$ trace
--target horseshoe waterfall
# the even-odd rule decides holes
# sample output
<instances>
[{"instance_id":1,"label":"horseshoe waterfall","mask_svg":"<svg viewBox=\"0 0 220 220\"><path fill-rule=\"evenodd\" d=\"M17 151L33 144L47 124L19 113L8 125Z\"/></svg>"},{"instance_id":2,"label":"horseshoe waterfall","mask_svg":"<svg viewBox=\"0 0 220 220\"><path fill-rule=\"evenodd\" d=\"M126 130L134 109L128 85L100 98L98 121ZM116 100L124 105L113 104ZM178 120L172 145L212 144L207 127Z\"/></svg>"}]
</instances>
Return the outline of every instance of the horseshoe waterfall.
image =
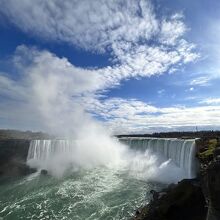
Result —
<instances>
[{"instance_id":1,"label":"horseshoe waterfall","mask_svg":"<svg viewBox=\"0 0 220 220\"><path fill-rule=\"evenodd\" d=\"M128 145L133 149L142 151L149 150L153 153L157 154L166 158L167 159L171 159L175 164L186 172L188 178L194 178L196 174L196 170L197 166L195 154L196 152L195 144L195 140L193 138L192 140L171 138L121 138L120 141Z\"/></svg>"},{"instance_id":2,"label":"horseshoe waterfall","mask_svg":"<svg viewBox=\"0 0 220 220\"><path fill-rule=\"evenodd\" d=\"M32 168L36 168L38 171L23 178L19 178L12 184L5 184L1 186L1 192L0 215L7 219L64 219L62 220L77 219L104 220L108 219L123 220L130 219L133 214L135 209L148 203L152 199L151 190L159 191L171 183L175 183L184 178L190 178L195 176L195 140L144 138L115 138L110 142L101 140L97 135L96 142L81 140L31 140L27 157L27 164ZM18 192L16 198L13 197L12 191Z\"/></svg>"},{"instance_id":3,"label":"horseshoe waterfall","mask_svg":"<svg viewBox=\"0 0 220 220\"><path fill-rule=\"evenodd\" d=\"M130 138L119 138L120 142L125 144L129 146L131 150L136 151L140 151L145 152L143 151L149 150L152 154L156 154L170 160L187 173L187 177L191 178L195 177L196 173L195 145L195 140L180 139L170 138L134 138L128 137ZM32 140L30 144L27 161L33 160L31 159L37 160L43 162L57 155L64 155L69 156L74 153L75 148L79 147L77 141L69 140Z\"/></svg>"}]
</instances>

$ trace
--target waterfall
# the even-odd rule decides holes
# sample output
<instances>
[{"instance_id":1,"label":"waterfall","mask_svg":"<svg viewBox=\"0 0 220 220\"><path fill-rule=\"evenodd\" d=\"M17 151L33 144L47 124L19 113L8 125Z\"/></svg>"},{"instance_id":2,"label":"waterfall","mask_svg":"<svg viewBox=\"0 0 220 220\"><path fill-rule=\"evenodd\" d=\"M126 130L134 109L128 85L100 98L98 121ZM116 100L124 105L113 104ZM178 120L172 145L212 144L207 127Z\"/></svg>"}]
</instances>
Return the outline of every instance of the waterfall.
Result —
<instances>
[{"instance_id":1,"label":"waterfall","mask_svg":"<svg viewBox=\"0 0 220 220\"><path fill-rule=\"evenodd\" d=\"M119 154L114 154L114 148L107 149L105 144L104 146L102 142L99 142L100 145L96 150L94 146L91 148L87 142L83 144L84 143L74 140L53 140L32 140L28 151L27 162L31 167L45 169L54 169L51 167L59 167L59 169L67 167L70 165L75 165L84 166L86 163L88 166L93 165L107 164L110 158L116 159ZM183 170L184 170L188 178L192 178L196 176L196 169L195 146L195 140L174 139L162 138L144 138L131 137L127 138L120 138L119 141L124 144L126 144L132 150L141 151L144 153L147 149L154 154L161 155L165 159L170 160ZM106 155L106 149L108 153Z\"/></svg>"},{"instance_id":2,"label":"waterfall","mask_svg":"<svg viewBox=\"0 0 220 220\"><path fill-rule=\"evenodd\" d=\"M120 147L126 148L124 145L120 144L118 140L112 139L103 139L100 135L100 138L91 138L85 137L85 139L68 139L60 140L56 139L50 140L32 140L29 147L27 159L27 165L33 168L40 169L44 169L48 171L51 175L61 176L64 172L68 172L73 170L77 170L81 168L86 169L90 169L94 167L101 166L117 166L121 161L120 152Z\"/></svg>"},{"instance_id":3,"label":"waterfall","mask_svg":"<svg viewBox=\"0 0 220 220\"><path fill-rule=\"evenodd\" d=\"M73 153L73 145L76 144L76 141L70 140L32 140L30 144L29 150L28 152L27 161L31 160L32 159L43 161L47 160L54 156L65 153Z\"/></svg>"},{"instance_id":4,"label":"waterfall","mask_svg":"<svg viewBox=\"0 0 220 220\"><path fill-rule=\"evenodd\" d=\"M169 138L171 139L165 138L149 138L131 137L127 137L125 138L120 138L120 142L121 142L127 145L132 149L140 151L144 151L149 150L153 153L158 154L166 158L167 159L171 159L175 164L186 172L188 178L194 178L196 175L196 160L195 155L196 151L195 144L195 140L193 139L181 139Z\"/></svg>"},{"instance_id":5,"label":"waterfall","mask_svg":"<svg viewBox=\"0 0 220 220\"><path fill-rule=\"evenodd\" d=\"M75 140L59 140L56 139L52 140L32 140L29 147L27 158L27 165L33 168L40 170L46 170L52 175L58 177L62 177L63 174L74 167L74 162L77 162L79 165L81 161L80 158L76 158L76 154L75 152L77 148L78 150L78 142Z\"/></svg>"}]
</instances>

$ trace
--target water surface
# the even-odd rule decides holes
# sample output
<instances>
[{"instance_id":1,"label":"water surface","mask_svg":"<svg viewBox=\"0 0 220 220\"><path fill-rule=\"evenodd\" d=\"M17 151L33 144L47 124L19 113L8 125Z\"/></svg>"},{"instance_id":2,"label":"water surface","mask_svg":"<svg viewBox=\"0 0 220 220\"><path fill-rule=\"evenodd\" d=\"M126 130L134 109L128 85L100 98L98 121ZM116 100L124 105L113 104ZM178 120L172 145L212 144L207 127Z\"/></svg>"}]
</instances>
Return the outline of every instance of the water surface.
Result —
<instances>
[{"instance_id":1,"label":"water surface","mask_svg":"<svg viewBox=\"0 0 220 220\"><path fill-rule=\"evenodd\" d=\"M149 191L153 189L157 190L161 189L164 185L157 183L147 182L137 178L126 171L102 167L91 169L92 170L79 170L72 173L72 174L59 179L49 176L40 175L36 173L22 179L1 183L0 188L0 217L6 220L29 219L56 219L91 220L98 219L102 220L115 219L128 219L134 212L135 208L147 203L151 197Z\"/></svg>"}]
</instances>

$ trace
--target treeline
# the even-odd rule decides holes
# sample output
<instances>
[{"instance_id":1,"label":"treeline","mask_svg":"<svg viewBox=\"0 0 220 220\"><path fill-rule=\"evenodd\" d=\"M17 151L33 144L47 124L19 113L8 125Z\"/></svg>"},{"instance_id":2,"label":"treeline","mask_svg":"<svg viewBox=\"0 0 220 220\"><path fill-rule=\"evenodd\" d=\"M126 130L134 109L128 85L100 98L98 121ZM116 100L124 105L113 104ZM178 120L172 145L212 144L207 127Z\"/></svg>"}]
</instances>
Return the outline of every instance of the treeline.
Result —
<instances>
[{"instance_id":1,"label":"treeline","mask_svg":"<svg viewBox=\"0 0 220 220\"><path fill-rule=\"evenodd\" d=\"M189 132L191 131L183 132L177 132L179 131L173 132L164 132L149 134L135 134L121 135L117 135L117 137L149 137L166 138L197 138L216 137L220 137L220 131L208 130L210 131L203 130L205 131L201 131Z\"/></svg>"},{"instance_id":2,"label":"treeline","mask_svg":"<svg viewBox=\"0 0 220 220\"><path fill-rule=\"evenodd\" d=\"M10 130L0 129L0 140L7 139L23 139L27 140L36 139L50 139L54 137L50 135L42 132L23 131L14 130Z\"/></svg>"},{"instance_id":3,"label":"treeline","mask_svg":"<svg viewBox=\"0 0 220 220\"><path fill-rule=\"evenodd\" d=\"M208 130L210 131L202 131L188 132L190 131L185 132L181 132L175 131L177 132L161 132L149 134L129 134L117 135L117 137L148 137L167 138L203 138L220 137L220 131ZM56 138L55 136L47 134L48 133L38 132L26 131L12 130L0 129L0 140L5 139L23 139L27 140L36 139L51 139Z\"/></svg>"}]
</instances>

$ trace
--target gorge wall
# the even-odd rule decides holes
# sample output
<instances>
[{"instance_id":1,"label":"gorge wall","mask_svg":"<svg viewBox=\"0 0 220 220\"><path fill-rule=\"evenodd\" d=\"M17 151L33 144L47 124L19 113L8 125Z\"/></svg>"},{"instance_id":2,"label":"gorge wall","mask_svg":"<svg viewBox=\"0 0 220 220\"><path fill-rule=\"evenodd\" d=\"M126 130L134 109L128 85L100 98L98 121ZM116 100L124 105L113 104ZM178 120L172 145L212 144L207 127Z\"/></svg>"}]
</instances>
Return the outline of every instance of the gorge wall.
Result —
<instances>
[{"instance_id":1,"label":"gorge wall","mask_svg":"<svg viewBox=\"0 0 220 220\"><path fill-rule=\"evenodd\" d=\"M30 140L16 139L7 139L3 140L0 140L0 176L9 176L7 177L19 176L24 175L30 173L31 170L26 166L26 160L30 144Z\"/></svg>"}]
</instances>

